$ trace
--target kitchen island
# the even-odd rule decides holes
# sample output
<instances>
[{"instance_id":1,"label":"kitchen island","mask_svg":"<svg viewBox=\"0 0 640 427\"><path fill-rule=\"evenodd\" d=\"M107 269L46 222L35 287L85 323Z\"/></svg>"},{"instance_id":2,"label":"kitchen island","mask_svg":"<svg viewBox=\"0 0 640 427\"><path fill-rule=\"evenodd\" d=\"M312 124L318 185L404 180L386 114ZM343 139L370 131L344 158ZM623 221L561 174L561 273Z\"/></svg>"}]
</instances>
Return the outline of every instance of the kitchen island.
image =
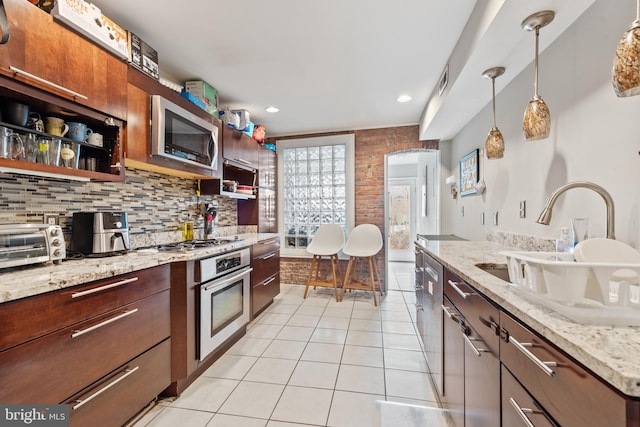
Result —
<instances>
[{"instance_id":1,"label":"kitchen island","mask_svg":"<svg viewBox=\"0 0 640 427\"><path fill-rule=\"evenodd\" d=\"M528 301L519 295L509 283L479 268L475 264L506 264L506 258L499 253L515 249L486 241L453 242L449 241L428 241L419 246L445 267L445 288L459 287L463 292L458 294L459 301L482 298L500 310L499 322L490 315L461 320L463 335L474 336L474 329L489 331L500 337L500 348L493 353L499 357L503 374L502 387L498 384L496 393L502 393L502 424L506 423L505 411L510 411L513 404L505 394L508 389L509 368L522 385L537 402L526 406L541 404L556 424L564 425L593 425L575 423L575 418L563 418L562 412L573 412L611 411L611 425L637 425L640 419L640 366L637 362L637 356L640 352L640 327L588 325L577 323L548 308ZM490 351L483 340L470 338L481 352ZM549 398L563 388L566 401L560 402ZM444 349L445 371L451 353ZM472 326L480 319L488 329ZM523 339L521 331L529 330L530 335ZM599 393L611 400L600 400ZM476 290L480 294L472 298ZM533 364L538 356L538 365ZM469 351L463 345L464 353ZM445 348L448 342L445 336ZM468 411L475 408L464 408Z\"/></svg>"}]
</instances>

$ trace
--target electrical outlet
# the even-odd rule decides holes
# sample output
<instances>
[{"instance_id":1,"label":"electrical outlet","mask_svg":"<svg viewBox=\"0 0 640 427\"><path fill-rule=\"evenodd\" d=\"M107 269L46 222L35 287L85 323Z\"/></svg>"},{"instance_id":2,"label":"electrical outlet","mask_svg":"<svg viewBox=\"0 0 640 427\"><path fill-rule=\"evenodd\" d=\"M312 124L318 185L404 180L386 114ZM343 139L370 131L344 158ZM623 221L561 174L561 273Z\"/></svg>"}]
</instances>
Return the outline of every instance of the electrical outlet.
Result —
<instances>
[{"instance_id":1,"label":"electrical outlet","mask_svg":"<svg viewBox=\"0 0 640 427\"><path fill-rule=\"evenodd\" d=\"M497 211L493 213L493 226L498 226L498 213Z\"/></svg>"},{"instance_id":2,"label":"electrical outlet","mask_svg":"<svg viewBox=\"0 0 640 427\"><path fill-rule=\"evenodd\" d=\"M522 218L526 218L526 201L522 200L524 201L520 201L519 208L519 218L524 219Z\"/></svg>"},{"instance_id":3,"label":"electrical outlet","mask_svg":"<svg viewBox=\"0 0 640 427\"><path fill-rule=\"evenodd\" d=\"M44 214L44 224L51 225L59 225L59 218L57 214Z\"/></svg>"}]
</instances>

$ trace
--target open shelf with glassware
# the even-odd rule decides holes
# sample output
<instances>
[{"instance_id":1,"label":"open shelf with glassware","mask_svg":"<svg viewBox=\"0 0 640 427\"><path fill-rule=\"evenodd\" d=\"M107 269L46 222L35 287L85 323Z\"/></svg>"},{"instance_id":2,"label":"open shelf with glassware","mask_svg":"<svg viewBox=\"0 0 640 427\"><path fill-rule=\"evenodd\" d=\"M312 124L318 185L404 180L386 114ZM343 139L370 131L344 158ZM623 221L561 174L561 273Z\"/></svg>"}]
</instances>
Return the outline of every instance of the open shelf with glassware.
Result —
<instances>
[{"instance_id":1,"label":"open shelf with glassware","mask_svg":"<svg viewBox=\"0 0 640 427\"><path fill-rule=\"evenodd\" d=\"M57 96L0 76L0 104L3 114L0 119L0 171L75 180L124 181L124 168L121 161L123 153L121 139L122 131L124 127L122 121L61 98ZM68 132L46 128L44 124L48 117L57 118L63 130L72 122L79 123L84 133L76 139L70 138ZM7 112L17 105L29 112L21 111L18 118ZM97 135L90 139L91 134Z\"/></svg>"}]
</instances>

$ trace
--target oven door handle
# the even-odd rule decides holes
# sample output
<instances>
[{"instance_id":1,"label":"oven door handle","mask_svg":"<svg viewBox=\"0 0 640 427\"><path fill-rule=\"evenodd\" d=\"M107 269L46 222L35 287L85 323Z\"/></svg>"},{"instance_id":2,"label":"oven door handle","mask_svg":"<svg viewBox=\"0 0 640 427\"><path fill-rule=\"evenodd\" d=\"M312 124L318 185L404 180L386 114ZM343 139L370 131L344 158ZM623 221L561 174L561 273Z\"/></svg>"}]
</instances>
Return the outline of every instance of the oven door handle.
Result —
<instances>
[{"instance_id":1,"label":"oven door handle","mask_svg":"<svg viewBox=\"0 0 640 427\"><path fill-rule=\"evenodd\" d=\"M251 267L247 267L249 268L244 269L230 277L226 278L223 279L225 280L219 281L214 281L216 282L206 286L202 287L204 291L208 291L213 288L216 287L230 283L234 281L240 277L252 271L253 270Z\"/></svg>"}]
</instances>

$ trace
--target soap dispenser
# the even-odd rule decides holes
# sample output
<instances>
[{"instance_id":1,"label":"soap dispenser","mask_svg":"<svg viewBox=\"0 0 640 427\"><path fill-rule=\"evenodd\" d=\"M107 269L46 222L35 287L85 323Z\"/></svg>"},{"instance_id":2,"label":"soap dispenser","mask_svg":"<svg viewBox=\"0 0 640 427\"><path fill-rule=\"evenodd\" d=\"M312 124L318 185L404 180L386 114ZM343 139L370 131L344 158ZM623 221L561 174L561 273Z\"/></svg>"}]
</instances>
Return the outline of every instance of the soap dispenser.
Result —
<instances>
[{"instance_id":1,"label":"soap dispenser","mask_svg":"<svg viewBox=\"0 0 640 427\"><path fill-rule=\"evenodd\" d=\"M573 242L568 227L562 227L560 230L560 237L556 241L556 252L573 252Z\"/></svg>"}]
</instances>

